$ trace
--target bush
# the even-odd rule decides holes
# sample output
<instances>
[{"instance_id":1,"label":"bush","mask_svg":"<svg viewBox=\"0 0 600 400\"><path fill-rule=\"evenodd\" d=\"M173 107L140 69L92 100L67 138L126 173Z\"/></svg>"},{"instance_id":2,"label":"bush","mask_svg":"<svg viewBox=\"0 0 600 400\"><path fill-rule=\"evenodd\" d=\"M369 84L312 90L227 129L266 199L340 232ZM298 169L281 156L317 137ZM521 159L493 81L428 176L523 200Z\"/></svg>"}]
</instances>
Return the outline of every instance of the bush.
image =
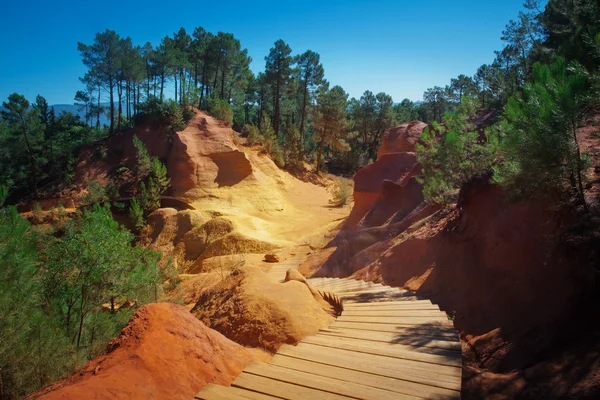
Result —
<instances>
[{"instance_id":1,"label":"bush","mask_svg":"<svg viewBox=\"0 0 600 400\"><path fill-rule=\"evenodd\" d=\"M342 207L348 203L348 201L352 195L352 182L346 182L340 179L335 181L331 190L332 198L329 202L332 205L336 207Z\"/></svg>"},{"instance_id":2,"label":"bush","mask_svg":"<svg viewBox=\"0 0 600 400\"><path fill-rule=\"evenodd\" d=\"M242 135L246 137L250 145L260 144L264 142L264 138L261 133L259 129L256 125L245 125L243 129L242 130Z\"/></svg>"},{"instance_id":3,"label":"bush","mask_svg":"<svg viewBox=\"0 0 600 400\"><path fill-rule=\"evenodd\" d=\"M89 181L87 188L88 193L83 197L83 201L85 205L91 205L105 202L109 200L108 196L104 187L99 182L95 181Z\"/></svg>"},{"instance_id":4,"label":"bush","mask_svg":"<svg viewBox=\"0 0 600 400\"><path fill-rule=\"evenodd\" d=\"M214 117L227 123L231 126L233 123L233 110L230 104L226 101L217 97L211 96L208 100L207 104L208 108L208 112Z\"/></svg>"},{"instance_id":5,"label":"bush","mask_svg":"<svg viewBox=\"0 0 600 400\"><path fill-rule=\"evenodd\" d=\"M152 97L140 105L140 112L136 118L135 124L138 125L142 123L151 123L166 128L169 134L172 135L185 128L186 116L190 116L189 112L191 111L193 117L193 110L189 109L182 110L182 108L176 101L169 99L161 102L157 97Z\"/></svg>"},{"instance_id":6,"label":"bush","mask_svg":"<svg viewBox=\"0 0 600 400\"><path fill-rule=\"evenodd\" d=\"M284 153L281 147L276 142L271 144L270 154L273 160L278 167L283 168L285 167L285 158Z\"/></svg>"}]
</instances>

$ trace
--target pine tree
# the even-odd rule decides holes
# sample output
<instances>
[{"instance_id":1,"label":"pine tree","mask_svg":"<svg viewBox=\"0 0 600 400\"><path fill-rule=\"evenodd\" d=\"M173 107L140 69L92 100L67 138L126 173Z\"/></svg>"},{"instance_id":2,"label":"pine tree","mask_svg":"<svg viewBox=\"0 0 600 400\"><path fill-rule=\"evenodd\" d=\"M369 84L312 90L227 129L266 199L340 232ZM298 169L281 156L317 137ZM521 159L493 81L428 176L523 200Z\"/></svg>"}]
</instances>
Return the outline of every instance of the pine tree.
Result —
<instances>
[{"instance_id":1,"label":"pine tree","mask_svg":"<svg viewBox=\"0 0 600 400\"><path fill-rule=\"evenodd\" d=\"M496 169L495 179L498 183L513 188L521 195L535 195L538 191L563 186L564 182L570 182L584 208L587 210L584 192L584 161L577 137L578 126L585 120L588 85L584 76L568 72L566 60L558 57L552 65L534 64L531 82L525 86L522 95L513 96L507 104L505 112L507 120L506 128L507 132L501 146L504 156L504 163Z\"/></svg>"},{"instance_id":2,"label":"pine tree","mask_svg":"<svg viewBox=\"0 0 600 400\"><path fill-rule=\"evenodd\" d=\"M291 67L293 60L291 56L291 48L281 39L275 42L274 47L270 49L269 55L265 57L266 62L265 73L266 78L273 88L274 111L273 118L273 128L278 139L280 135L281 121L281 102L284 89L289 82L292 71Z\"/></svg>"}]
</instances>

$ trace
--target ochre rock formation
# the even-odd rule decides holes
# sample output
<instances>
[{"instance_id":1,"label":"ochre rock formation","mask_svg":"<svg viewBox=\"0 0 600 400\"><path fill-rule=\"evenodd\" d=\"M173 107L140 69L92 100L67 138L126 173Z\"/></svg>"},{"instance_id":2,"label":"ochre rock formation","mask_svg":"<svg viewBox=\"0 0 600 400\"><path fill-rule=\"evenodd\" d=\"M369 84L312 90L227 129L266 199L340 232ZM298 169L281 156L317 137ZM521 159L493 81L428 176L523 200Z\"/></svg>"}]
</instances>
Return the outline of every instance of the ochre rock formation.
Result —
<instances>
[{"instance_id":1,"label":"ochre rock formation","mask_svg":"<svg viewBox=\"0 0 600 400\"><path fill-rule=\"evenodd\" d=\"M121 400L172 399L189 400L208 383L229 385L253 358L249 351L207 327L181 306L168 303L146 305L138 310L120 336L111 343L107 354L92 361L78 374L53 386L53 390L39 398L43 400L72 400L79 399L102 400Z\"/></svg>"},{"instance_id":2,"label":"ochre rock formation","mask_svg":"<svg viewBox=\"0 0 600 400\"><path fill-rule=\"evenodd\" d=\"M280 283L273 280L257 267L247 267L233 273L219 283L204 291L191 311L194 315L209 326L238 343L248 346L261 348L274 352L283 344L294 344L307 335L314 335L322 328L328 327L333 320L332 316L324 309L325 305L315 298L307 284L294 280L284 283Z\"/></svg>"}]
</instances>

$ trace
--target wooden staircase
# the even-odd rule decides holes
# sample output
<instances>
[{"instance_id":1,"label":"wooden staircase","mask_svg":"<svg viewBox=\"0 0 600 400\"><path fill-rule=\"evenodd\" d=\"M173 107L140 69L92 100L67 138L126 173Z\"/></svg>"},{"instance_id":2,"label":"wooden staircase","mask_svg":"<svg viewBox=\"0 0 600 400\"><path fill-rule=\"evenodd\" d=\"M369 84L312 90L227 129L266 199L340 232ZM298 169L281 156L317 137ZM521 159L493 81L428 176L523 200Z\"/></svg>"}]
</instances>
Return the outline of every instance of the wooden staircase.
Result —
<instances>
[{"instance_id":1,"label":"wooden staircase","mask_svg":"<svg viewBox=\"0 0 600 400\"><path fill-rule=\"evenodd\" d=\"M283 345L269 363L251 363L229 387L208 384L195 398L207 400L246 399L360 399L368 400L385 399L460 399L462 368L462 357L459 337L447 315L428 300L423 300L404 290L364 281L333 278L317 278L307 280L315 289L337 295L343 302L343 312L329 328L323 329L315 336L307 337L295 346ZM278 278L289 268L295 268L300 261L290 260L272 269L272 275Z\"/></svg>"}]
</instances>

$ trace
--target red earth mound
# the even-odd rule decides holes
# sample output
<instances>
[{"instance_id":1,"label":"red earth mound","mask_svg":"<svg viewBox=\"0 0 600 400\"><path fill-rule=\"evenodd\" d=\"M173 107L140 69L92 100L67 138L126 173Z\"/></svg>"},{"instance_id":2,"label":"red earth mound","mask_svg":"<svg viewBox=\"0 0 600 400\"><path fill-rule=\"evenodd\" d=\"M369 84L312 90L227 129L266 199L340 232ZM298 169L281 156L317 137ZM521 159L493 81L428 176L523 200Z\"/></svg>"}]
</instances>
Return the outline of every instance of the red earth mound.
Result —
<instances>
[{"instance_id":1,"label":"red earth mound","mask_svg":"<svg viewBox=\"0 0 600 400\"><path fill-rule=\"evenodd\" d=\"M120 336L111 343L107 354L92 361L78 374L55 385L39 398L44 400L99 399L105 400L160 399L174 399L189 400L208 383L229 385L252 359L249 351L207 327L181 306L168 303L146 305L136 312Z\"/></svg>"}]
</instances>

